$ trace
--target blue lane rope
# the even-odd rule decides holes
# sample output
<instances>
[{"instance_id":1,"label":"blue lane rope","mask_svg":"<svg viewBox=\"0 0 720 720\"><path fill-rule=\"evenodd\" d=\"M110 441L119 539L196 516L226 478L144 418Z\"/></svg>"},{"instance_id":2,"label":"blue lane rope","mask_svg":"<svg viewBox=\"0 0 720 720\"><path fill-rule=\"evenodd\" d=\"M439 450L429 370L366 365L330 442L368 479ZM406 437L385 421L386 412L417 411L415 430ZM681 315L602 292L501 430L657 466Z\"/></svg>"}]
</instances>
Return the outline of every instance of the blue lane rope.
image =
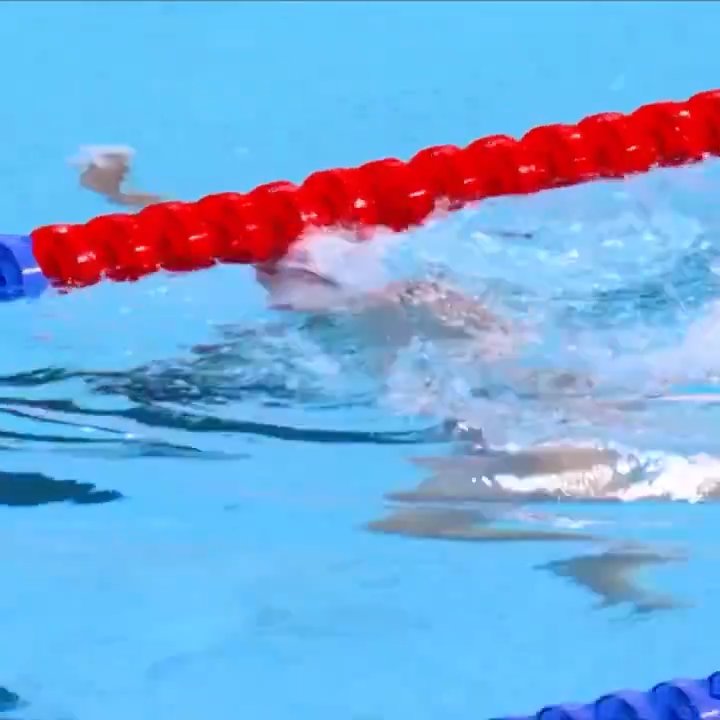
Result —
<instances>
[{"instance_id":1,"label":"blue lane rope","mask_svg":"<svg viewBox=\"0 0 720 720\"><path fill-rule=\"evenodd\" d=\"M0 234L0 303L25 298L34 298L40 296L48 286L48 281L41 270L33 254L30 236L23 235L8 235Z\"/></svg>"},{"instance_id":2,"label":"blue lane rope","mask_svg":"<svg viewBox=\"0 0 720 720\"><path fill-rule=\"evenodd\" d=\"M547 706L534 715L522 716L509 716L495 720L716 720L720 720L720 670L703 679L698 680L680 679L660 683L647 692L626 690L608 694L589 704L566 704Z\"/></svg>"}]
</instances>

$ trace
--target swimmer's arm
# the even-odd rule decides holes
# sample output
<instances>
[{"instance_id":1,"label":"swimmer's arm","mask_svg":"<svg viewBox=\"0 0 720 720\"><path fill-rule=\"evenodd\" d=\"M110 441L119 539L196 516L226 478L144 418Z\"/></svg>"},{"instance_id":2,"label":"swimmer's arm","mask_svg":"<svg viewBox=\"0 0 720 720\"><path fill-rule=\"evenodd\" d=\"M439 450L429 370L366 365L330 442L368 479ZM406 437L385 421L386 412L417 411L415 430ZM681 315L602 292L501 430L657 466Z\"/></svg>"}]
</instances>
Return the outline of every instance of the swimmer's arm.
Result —
<instances>
[{"instance_id":1,"label":"swimmer's arm","mask_svg":"<svg viewBox=\"0 0 720 720\"><path fill-rule=\"evenodd\" d=\"M71 160L72 164L79 166L81 170L79 180L82 187L102 196L109 202L127 207L143 207L164 200L161 196L151 193L124 190L123 186L130 172L131 161L134 155L132 148L121 146L90 146L81 149L81 154Z\"/></svg>"}]
</instances>

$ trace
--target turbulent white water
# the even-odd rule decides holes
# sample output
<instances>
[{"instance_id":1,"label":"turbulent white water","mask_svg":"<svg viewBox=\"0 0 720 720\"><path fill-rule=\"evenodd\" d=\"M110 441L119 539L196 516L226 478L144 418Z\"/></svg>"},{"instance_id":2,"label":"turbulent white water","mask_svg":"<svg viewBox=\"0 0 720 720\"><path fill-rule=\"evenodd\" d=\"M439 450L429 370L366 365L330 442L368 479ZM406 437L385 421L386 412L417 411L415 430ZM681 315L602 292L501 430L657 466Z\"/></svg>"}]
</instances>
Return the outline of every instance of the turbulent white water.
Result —
<instances>
[{"instance_id":1,"label":"turbulent white water","mask_svg":"<svg viewBox=\"0 0 720 720\"><path fill-rule=\"evenodd\" d=\"M509 474L495 476L494 480L501 489L514 494L520 499L531 494L544 493L569 500L611 500L626 501L656 499L695 502L720 497L720 458L704 454L693 455L685 457L660 451L640 452L625 450L613 464L596 464L586 469L555 473L542 473L520 478Z\"/></svg>"}]
</instances>

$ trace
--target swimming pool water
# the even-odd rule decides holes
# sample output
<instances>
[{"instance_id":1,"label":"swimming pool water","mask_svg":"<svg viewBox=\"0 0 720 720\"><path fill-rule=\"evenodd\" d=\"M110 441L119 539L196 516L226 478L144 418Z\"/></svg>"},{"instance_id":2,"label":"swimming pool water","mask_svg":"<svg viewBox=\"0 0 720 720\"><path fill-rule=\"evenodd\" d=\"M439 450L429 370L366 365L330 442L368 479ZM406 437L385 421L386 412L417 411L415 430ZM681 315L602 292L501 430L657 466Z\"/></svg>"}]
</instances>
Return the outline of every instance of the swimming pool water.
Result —
<instances>
[{"instance_id":1,"label":"swimming pool water","mask_svg":"<svg viewBox=\"0 0 720 720\"><path fill-rule=\"evenodd\" d=\"M466 346L417 340L388 365L363 326L318 327L305 317L271 312L249 269L232 267L99 288L0 308L3 333L0 357L0 685L22 700L6 717L29 719L264 717L459 719L531 712L546 703L588 699L621 686L644 687L674 675L701 676L718 667L713 638L717 505L698 502L691 489L714 495L719 354L714 344L718 290L718 166L710 163L640 178L488 203L394 240L382 237L365 252L380 252L389 279L444 277L519 325L533 338L517 355L492 367L468 359ZM136 147L142 184L177 197L191 197L388 155L404 156L429 143L462 142L489 132L521 132L528 126L695 92L716 85L711 41L717 10L712 3L537 4L453 3L150 3L6 3L0 7L0 51L7 79L0 125L5 141L1 230L17 231L50 221L79 219L109 209L78 189L64 162L80 143L127 142ZM464 469L471 449L455 421L471 420L495 448L562 440L610 444L653 487L672 496L636 502L477 503L458 496L483 490ZM599 582L612 606L571 578L617 550L655 555L627 579L611 561ZM497 530L589 534L601 540L482 542L488 516ZM559 368L593 380L592 392L554 392L542 384ZM449 497L401 499L435 474ZM671 402L647 399L668 390L685 397Z\"/></svg>"}]
</instances>

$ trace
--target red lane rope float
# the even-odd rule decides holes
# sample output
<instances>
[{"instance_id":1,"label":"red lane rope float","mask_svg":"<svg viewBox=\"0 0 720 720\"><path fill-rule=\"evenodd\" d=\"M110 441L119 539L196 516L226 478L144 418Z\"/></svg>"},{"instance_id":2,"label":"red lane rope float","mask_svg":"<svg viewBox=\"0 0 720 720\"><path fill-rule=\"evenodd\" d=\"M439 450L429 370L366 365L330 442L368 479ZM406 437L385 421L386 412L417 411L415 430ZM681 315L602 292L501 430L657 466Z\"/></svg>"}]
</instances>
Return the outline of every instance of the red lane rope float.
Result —
<instances>
[{"instance_id":1,"label":"red lane rope float","mask_svg":"<svg viewBox=\"0 0 720 720\"><path fill-rule=\"evenodd\" d=\"M556 124L534 128L518 140L504 134L481 138L462 148L446 145L423 149L407 162L392 158L371 162L356 168L329 169L311 174L300 186L284 181L262 185L247 193L212 194L195 202L165 202L152 205L135 214L109 214L82 224L57 224L37 228L31 234L33 253L43 274L57 287L91 286L104 278L116 281L134 280L159 270L190 271L221 263L259 263L279 258L309 228L337 226L354 229L385 227L398 232L421 224L441 202L452 210L490 197L529 193L604 178L619 178L654 168L697 162L710 155L720 155L720 90L711 90L681 102L661 102L642 106L630 114L606 113L589 116L574 125Z\"/></svg>"}]
</instances>

